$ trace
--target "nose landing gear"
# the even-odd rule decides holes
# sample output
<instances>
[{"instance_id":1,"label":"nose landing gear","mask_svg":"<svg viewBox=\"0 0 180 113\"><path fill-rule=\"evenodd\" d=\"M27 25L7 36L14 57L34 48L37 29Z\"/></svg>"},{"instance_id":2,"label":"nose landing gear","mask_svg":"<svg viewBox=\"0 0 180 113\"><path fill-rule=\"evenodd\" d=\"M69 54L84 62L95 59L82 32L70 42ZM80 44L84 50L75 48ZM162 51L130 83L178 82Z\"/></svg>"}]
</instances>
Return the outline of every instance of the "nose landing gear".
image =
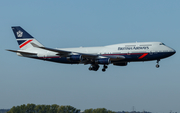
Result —
<instances>
[{"instance_id":1,"label":"nose landing gear","mask_svg":"<svg viewBox=\"0 0 180 113\"><path fill-rule=\"evenodd\" d=\"M160 67L159 62L161 60L157 60L156 68L159 68Z\"/></svg>"}]
</instances>

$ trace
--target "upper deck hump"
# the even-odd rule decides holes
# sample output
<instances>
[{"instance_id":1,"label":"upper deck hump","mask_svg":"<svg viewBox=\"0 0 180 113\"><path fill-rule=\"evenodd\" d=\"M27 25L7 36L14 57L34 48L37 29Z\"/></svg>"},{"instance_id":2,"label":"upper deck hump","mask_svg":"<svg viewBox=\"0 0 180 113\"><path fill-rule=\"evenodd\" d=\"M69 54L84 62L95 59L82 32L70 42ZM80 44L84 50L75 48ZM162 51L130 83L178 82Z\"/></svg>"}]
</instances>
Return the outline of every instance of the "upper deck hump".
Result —
<instances>
[{"instance_id":1,"label":"upper deck hump","mask_svg":"<svg viewBox=\"0 0 180 113\"><path fill-rule=\"evenodd\" d=\"M123 46L147 46L154 45L158 45L162 42L135 42L133 43L122 43L110 45L104 46L106 47L110 47Z\"/></svg>"}]
</instances>

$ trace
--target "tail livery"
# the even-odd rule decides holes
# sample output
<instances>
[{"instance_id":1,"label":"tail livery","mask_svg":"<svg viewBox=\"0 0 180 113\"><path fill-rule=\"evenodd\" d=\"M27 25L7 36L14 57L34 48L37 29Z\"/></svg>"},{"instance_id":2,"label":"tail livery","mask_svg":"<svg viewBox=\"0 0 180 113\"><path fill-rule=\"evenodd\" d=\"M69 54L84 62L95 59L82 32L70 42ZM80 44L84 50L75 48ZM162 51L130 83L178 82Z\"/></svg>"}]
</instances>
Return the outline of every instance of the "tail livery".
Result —
<instances>
[{"instance_id":1,"label":"tail livery","mask_svg":"<svg viewBox=\"0 0 180 113\"><path fill-rule=\"evenodd\" d=\"M30 43L31 42L32 42L39 46L44 46L35 39L34 38L33 36L32 36L22 28L19 26L15 26L13 27L12 28L13 32L19 45L19 48L23 50L29 49L33 47Z\"/></svg>"}]
</instances>

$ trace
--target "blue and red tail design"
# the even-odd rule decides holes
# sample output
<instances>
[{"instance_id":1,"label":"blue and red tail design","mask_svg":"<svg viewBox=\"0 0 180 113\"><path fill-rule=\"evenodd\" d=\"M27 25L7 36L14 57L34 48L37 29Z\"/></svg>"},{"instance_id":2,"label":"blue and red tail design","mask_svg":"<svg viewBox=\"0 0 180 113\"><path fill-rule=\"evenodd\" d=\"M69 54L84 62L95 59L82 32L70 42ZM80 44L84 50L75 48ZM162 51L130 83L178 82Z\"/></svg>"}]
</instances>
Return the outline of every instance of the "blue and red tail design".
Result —
<instances>
[{"instance_id":1,"label":"blue and red tail design","mask_svg":"<svg viewBox=\"0 0 180 113\"><path fill-rule=\"evenodd\" d=\"M29 43L32 42L37 45L40 46L44 46L35 39L34 38L33 36L32 36L22 28L19 26L15 26L13 27L12 28L13 32L19 45L20 49L28 49L34 47Z\"/></svg>"}]
</instances>

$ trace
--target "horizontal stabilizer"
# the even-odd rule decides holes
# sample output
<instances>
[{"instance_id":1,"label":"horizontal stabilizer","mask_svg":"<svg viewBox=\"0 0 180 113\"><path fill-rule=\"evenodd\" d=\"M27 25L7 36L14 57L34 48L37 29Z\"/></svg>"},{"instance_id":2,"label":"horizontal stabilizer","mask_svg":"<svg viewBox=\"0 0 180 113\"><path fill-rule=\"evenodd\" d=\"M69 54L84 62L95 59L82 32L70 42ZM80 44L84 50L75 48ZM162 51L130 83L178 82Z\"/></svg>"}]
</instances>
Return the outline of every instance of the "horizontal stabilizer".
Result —
<instances>
[{"instance_id":1,"label":"horizontal stabilizer","mask_svg":"<svg viewBox=\"0 0 180 113\"><path fill-rule=\"evenodd\" d=\"M25 54L33 55L37 55L37 53L33 53L20 51L12 50L8 50L6 51L11 51L12 52Z\"/></svg>"}]
</instances>

